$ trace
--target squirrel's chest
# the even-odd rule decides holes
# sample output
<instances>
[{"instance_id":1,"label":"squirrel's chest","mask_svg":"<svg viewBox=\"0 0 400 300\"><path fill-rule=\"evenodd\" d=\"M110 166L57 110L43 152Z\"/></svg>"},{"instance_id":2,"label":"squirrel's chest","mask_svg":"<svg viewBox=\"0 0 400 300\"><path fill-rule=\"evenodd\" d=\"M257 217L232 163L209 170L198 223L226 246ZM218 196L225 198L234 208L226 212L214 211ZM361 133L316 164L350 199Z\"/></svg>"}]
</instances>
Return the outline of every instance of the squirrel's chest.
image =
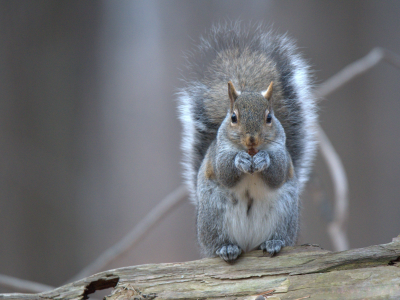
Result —
<instances>
[{"instance_id":1,"label":"squirrel's chest","mask_svg":"<svg viewBox=\"0 0 400 300\"><path fill-rule=\"evenodd\" d=\"M279 217L275 209L279 195L279 190L273 190L268 187L256 173L252 175L248 174L231 190L232 197L230 202L227 206L224 220L224 224L231 240L236 243L245 251L249 251L257 247L263 242L271 238L277 225Z\"/></svg>"},{"instance_id":2,"label":"squirrel's chest","mask_svg":"<svg viewBox=\"0 0 400 300\"><path fill-rule=\"evenodd\" d=\"M254 201L259 202L259 201L264 202L271 204L276 195L276 189L272 189L268 187L261 177L261 175L256 173L257 174L247 174L231 189L232 193L238 200L246 202L249 204L253 203Z\"/></svg>"}]
</instances>

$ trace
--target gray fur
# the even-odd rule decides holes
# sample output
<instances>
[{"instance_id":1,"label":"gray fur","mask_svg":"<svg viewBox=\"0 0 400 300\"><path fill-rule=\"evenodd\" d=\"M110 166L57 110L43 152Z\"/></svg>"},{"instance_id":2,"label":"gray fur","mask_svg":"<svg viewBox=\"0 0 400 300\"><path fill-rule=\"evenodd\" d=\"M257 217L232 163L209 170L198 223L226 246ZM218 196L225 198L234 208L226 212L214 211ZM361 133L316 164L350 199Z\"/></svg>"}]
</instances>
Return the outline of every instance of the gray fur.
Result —
<instances>
[{"instance_id":1,"label":"gray fur","mask_svg":"<svg viewBox=\"0 0 400 300\"><path fill-rule=\"evenodd\" d=\"M185 175L191 194L191 200L196 204L198 240L204 255L209 256L218 255L225 260L234 260L243 251L261 248L272 255L280 251L281 247L295 244L297 238L299 210L299 195L307 180L316 148L316 126L317 118L314 98L312 94L308 66L296 51L293 41L287 37L276 35L262 27L244 28L235 22L233 25L215 26L207 37L202 39L199 47L188 60L192 78L187 79L187 86L180 91L180 116L184 130L183 143ZM231 110L227 84L231 80L239 95L234 104L239 113L237 127L231 125ZM267 89L271 81L274 81L272 98L268 101L260 94ZM257 152L252 157L246 141L258 141ZM273 122L270 127L264 125L266 111L271 113Z\"/></svg>"}]
</instances>

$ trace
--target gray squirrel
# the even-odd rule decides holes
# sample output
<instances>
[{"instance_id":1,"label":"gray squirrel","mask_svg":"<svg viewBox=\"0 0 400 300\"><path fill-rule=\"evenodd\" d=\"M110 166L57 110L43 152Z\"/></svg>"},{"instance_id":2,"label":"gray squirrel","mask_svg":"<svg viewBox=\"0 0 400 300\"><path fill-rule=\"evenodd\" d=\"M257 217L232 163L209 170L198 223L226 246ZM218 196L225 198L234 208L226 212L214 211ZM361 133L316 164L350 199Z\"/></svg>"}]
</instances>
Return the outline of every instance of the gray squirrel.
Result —
<instances>
[{"instance_id":1,"label":"gray squirrel","mask_svg":"<svg viewBox=\"0 0 400 300\"><path fill-rule=\"evenodd\" d=\"M202 253L206 257L219 256L226 261L234 261L243 252L258 249L268 252L271 256L280 251L282 247L296 244L299 227L299 196L307 181L316 149L316 126L317 122L316 101L312 93L312 87L308 66L299 54L293 41L285 35L277 35L262 26L244 27L238 23L214 26L206 37L202 37L200 44L188 57L189 72L193 78L186 79L186 86L179 91L179 108L183 129L183 143L185 178L189 188L191 201L195 203L197 212L197 234Z\"/></svg>"}]
</instances>

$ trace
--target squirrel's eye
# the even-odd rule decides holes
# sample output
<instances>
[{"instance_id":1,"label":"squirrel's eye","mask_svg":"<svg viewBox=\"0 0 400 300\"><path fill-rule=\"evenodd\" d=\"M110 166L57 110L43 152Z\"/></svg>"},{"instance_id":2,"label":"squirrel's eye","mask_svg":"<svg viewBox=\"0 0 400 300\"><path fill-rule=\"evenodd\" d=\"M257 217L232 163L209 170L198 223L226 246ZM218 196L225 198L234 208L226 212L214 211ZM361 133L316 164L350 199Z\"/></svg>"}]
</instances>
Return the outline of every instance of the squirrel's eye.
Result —
<instances>
[{"instance_id":1,"label":"squirrel's eye","mask_svg":"<svg viewBox=\"0 0 400 300\"><path fill-rule=\"evenodd\" d=\"M234 111L231 117L232 124L233 123L237 123L237 117L235 112Z\"/></svg>"},{"instance_id":2,"label":"squirrel's eye","mask_svg":"<svg viewBox=\"0 0 400 300\"><path fill-rule=\"evenodd\" d=\"M272 122L272 117L271 113L268 113L266 119L266 123L269 124Z\"/></svg>"}]
</instances>

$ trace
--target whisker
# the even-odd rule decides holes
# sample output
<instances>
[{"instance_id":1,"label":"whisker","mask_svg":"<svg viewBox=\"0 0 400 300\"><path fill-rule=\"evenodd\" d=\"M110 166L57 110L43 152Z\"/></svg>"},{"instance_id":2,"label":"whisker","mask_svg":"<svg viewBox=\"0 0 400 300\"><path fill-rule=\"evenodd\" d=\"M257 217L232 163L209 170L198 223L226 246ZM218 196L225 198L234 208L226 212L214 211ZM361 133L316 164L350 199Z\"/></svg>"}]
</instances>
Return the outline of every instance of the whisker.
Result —
<instances>
[{"instance_id":1,"label":"whisker","mask_svg":"<svg viewBox=\"0 0 400 300\"><path fill-rule=\"evenodd\" d=\"M282 144L278 142L271 140L267 138L265 138L266 140L270 142L275 143L282 146Z\"/></svg>"}]
</instances>

